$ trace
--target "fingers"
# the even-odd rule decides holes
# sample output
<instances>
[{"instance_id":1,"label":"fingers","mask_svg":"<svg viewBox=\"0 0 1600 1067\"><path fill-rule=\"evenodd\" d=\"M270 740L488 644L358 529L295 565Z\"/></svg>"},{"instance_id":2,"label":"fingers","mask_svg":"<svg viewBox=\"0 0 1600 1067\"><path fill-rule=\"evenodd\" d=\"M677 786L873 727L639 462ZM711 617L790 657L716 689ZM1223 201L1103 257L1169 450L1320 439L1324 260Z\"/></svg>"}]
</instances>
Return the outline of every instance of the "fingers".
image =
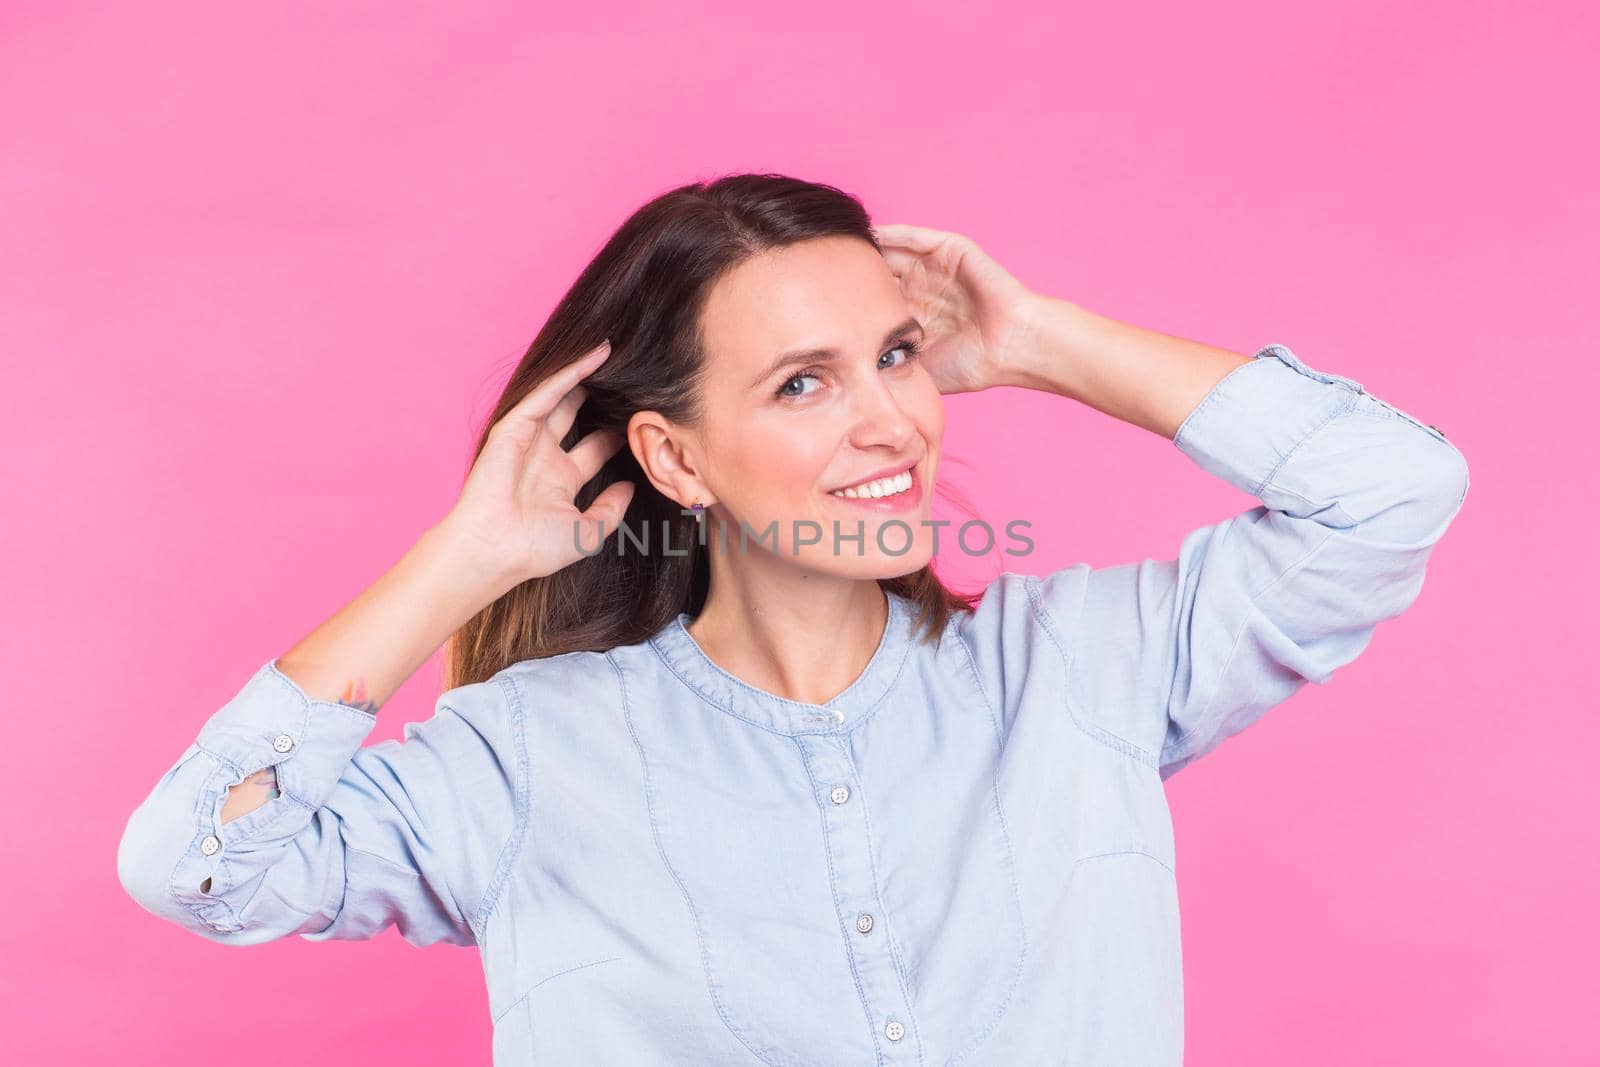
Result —
<instances>
[{"instance_id":1,"label":"fingers","mask_svg":"<svg viewBox=\"0 0 1600 1067\"><path fill-rule=\"evenodd\" d=\"M906 249L919 254L927 254L936 250L941 243L948 240L959 239L961 235L951 232L904 224L885 224L873 227L880 244L886 248L891 246Z\"/></svg>"},{"instance_id":2,"label":"fingers","mask_svg":"<svg viewBox=\"0 0 1600 1067\"><path fill-rule=\"evenodd\" d=\"M605 342L553 373L534 388L506 413L500 424L523 428L549 415L580 380L601 365L610 352L609 342Z\"/></svg>"},{"instance_id":3,"label":"fingers","mask_svg":"<svg viewBox=\"0 0 1600 1067\"><path fill-rule=\"evenodd\" d=\"M545 424L551 433L553 440L559 442L564 438L575 420L577 412L588 396L588 389L580 382L569 390L545 419Z\"/></svg>"},{"instance_id":4,"label":"fingers","mask_svg":"<svg viewBox=\"0 0 1600 1067\"><path fill-rule=\"evenodd\" d=\"M885 245L882 251L883 260L896 277L903 277L919 260L918 254L906 251L899 248Z\"/></svg>"},{"instance_id":5,"label":"fingers","mask_svg":"<svg viewBox=\"0 0 1600 1067\"><path fill-rule=\"evenodd\" d=\"M599 471L606 461L616 454L627 441L623 436L610 430L598 429L586 435L568 451L568 455L580 473L580 484L585 483Z\"/></svg>"},{"instance_id":6,"label":"fingers","mask_svg":"<svg viewBox=\"0 0 1600 1067\"><path fill-rule=\"evenodd\" d=\"M597 524L604 523L604 532L608 536L619 528L634 491L634 483L627 481L619 481L614 483L601 492L581 516L586 523ZM585 536L582 540L587 544L590 538Z\"/></svg>"}]
</instances>

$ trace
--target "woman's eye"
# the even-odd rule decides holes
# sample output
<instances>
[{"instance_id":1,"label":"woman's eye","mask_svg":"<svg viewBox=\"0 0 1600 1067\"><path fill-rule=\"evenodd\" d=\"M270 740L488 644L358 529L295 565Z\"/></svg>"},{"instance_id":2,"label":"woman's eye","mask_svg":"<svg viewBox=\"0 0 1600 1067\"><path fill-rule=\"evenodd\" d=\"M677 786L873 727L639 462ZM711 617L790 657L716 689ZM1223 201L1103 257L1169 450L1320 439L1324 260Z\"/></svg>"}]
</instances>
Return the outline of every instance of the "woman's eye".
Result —
<instances>
[{"instance_id":1,"label":"woman's eye","mask_svg":"<svg viewBox=\"0 0 1600 1067\"><path fill-rule=\"evenodd\" d=\"M879 369L893 369L903 365L918 354L921 343L913 341L906 341L883 353L879 360ZM796 389L792 387L807 380L818 381L817 376L811 371L796 373L788 379L777 389L776 394L779 398L792 399L804 397L814 390ZM897 363L893 362L893 355L896 351L904 353L904 358ZM890 363L883 363L884 358L891 359Z\"/></svg>"},{"instance_id":2,"label":"woman's eye","mask_svg":"<svg viewBox=\"0 0 1600 1067\"><path fill-rule=\"evenodd\" d=\"M809 379L815 381L815 375L808 372L801 372L787 379L778 390L778 396L786 398L800 397L806 395L810 391L797 391L789 388L795 383Z\"/></svg>"},{"instance_id":3,"label":"woman's eye","mask_svg":"<svg viewBox=\"0 0 1600 1067\"><path fill-rule=\"evenodd\" d=\"M893 353L897 351L905 353L905 357L900 364L894 364L884 369L892 369L892 367L902 365L914 357L918 353L919 347L917 343L907 341L884 353L885 357L892 356Z\"/></svg>"}]
</instances>

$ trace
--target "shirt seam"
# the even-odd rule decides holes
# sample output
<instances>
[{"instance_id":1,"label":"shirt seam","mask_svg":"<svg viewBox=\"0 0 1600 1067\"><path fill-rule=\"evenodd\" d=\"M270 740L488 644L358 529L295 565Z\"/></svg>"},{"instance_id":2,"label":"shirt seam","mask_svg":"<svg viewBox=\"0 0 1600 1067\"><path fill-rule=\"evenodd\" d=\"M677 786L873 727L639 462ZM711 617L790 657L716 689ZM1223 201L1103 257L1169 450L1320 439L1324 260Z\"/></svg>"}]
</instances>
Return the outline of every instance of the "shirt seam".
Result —
<instances>
[{"instance_id":1,"label":"shirt seam","mask_svg":"<svg viewBox=\"0 0 1600 1067\"><path fill-rule=\"evenodd\" d=\"M195 743L197 748L240 777L241 781L229 783L229 789L234 785L243 784L243 780L262 770L273 769L278 780L277 787L280 795L292 799L306 807L311 806L294 791L286 787L282 780L283 776L276 773L278 767L286 763L295 753L284 754L257 767L247 767L239 761L197 740Z\"/></svg>"},{"instance_id":2,"label":"shirt seam","mask_svg":"<svg viewBox=\"0 0 1600 1067\"><path fill-rule=\"evenodd\" d=\"M869 806L866 802L866 791L864 787L858 799L865 830L865 849L867 861L867 871L871 880L875 905L883 915L887 913L878 872L878 856L874 847ZM882 925L894 965L895 974L901 997L908 1006L914 1003L905 959L890 922L885 918ZM841 755L849 765L858 782L865 783L865 774L850 753L843 737L835 739ZM924 1045L918 1021L914 1012L910 1016L911 1025L916 1037L919 1065L925 1062ZM806 766L808 775L812 780L814 798L817 791L817 783L811 770L805 747L796 738L795 743ZM824 833L828 833L824 818Z\"/></svg>"},{"instance_id":3,"label":"shirt seam","mask_svg":"<svg viewBox=\"0 0 1600 1067\"><path fill-rule=\"evenodd\" d=\"M1078 866L1088 862L1115 856L1128 855L1135 855L1144 857L1152 860L1167 870L1171 874L1176 877L1175 867L1160 856L1146 849L1125 848L1101 851L1078 857L1074 860L1072 866L1074 875Z\"/></svg>"},{"instance_id":4,"label":"shirt seam","mask_svg":"<svg viewBox=\"0 0 1600 1067\"><path fill-rule=\"evenodd\" d=\"M1250 616L1247 616L1231 642L1228 654L1217 674L1218 684L1195 720L1195 726L1184 733L1175 745L1163 745L1158 764L1164 766L1187 756L1211 734L1202 728L1208 721L1212 707L1224 689L1222 683L1249 630ZM1289 565L1260 590L1252 595L1248 603L1249 613L1259 612L1258 602L1288 577L1303 566L1344 530L1329 530L1328 534ZM1171 691L1169 686L1165 703L1170 707Z\"/></svg>"},{"instance_id":5,"label":"shirt seam","mask_svg":"<svg viewBox=\"0 0 1600 1067\"><path fill-rule=\"evenodd\" d=\"M1224 385L1244 370L1262 363L1262 355L1274 346L1267 346L1258 351L1250 360L1240 363L1233 367L1212 385L1196 406L1181 422L1171 439L1176 446L1183 437L1191 423L1221 395Z\"/></svg>"},{"instance_id":6,"label":"shirt seam","mask_svg":"<svg viewBox=\"0 0 1600 1067\"><path fill-rule=\"evenodd\" d=\"M1327 414L1315 425L1305 432L1287 452L1273 466L1267 475L1250 490L1250 494L1259 498L1294 456L1314 437L1330 424L1355 410L1360 394L1353 391L1344 391L1344 398L1339 406Z\"/></svg>"},{"instance_id":7,"label":"shirt seam","mask_svg":"<svg viewBox=\"0 0 1600 1067\"><path fill-rule=\"evenodd\" d=\"M320 706L335 709L340 713L364 725L375 725L378 714L335 700L317 699L310 696L292 679L275 666L276 656L266 664L269 676L275 684L284 689L302 706L303 718L299 733L302 738L309 733L313 708Z\"/></svg>"},{"instance_id":8,"label":"shirt seam","mask_svg":"<svg viewBox=\"0 0 1600 1067\"><path fill-rule=\"evenodd\" d=\"M231 906L220 897L209 905L202 905L187 900L179 890L179 876L194 847L197 834L192 833L190 842L177 859L167 879L169 894L175 903L191 914L207 928L224 933L233 932L239 924ZM203 822L207 809L201 804L209 794L213 808L217 794L212 787L216 779L225 771L233 769L228 761L204 748L197 746L197 751L212 759L213 768L201 790L201 796L193 814L198 829L209 831ZM219 904L231 918L230 923L225 924L212 921L205 912L217 910ZM226 856L218 858L217 867L219 871L227 865Z\"/></svg>"},{"instance_id":9,"label":"shirt seam","mask_svg":"<svg viewBox=\"0 0 1600 1067\"><path fill-rule=\"evenodd\" d=\"M237 887L230 868L230 851L254 839L295 809L312 810L301 798L285 793L269 799L260 807L225 823L215 823L217 800L225 796L236 783L226 781L232 774L247 775L237 765L216 753L197 745L197 750L212 758L216 765L207 780L196 814L198 829L217 837L223 845L216 859L216 870L209 876L214 888L205 895L215 898L209 904L193 902L183 898L188 888L179 891L178 874L188 856L188 849L179 859L170 879L170 890L176 900L216 929L232 931L203 918L202 911L225 907L236 927L241 924L237 912L225 898ZM271 818L257 818L247 822L248 817L261 815L268 810L272 810ZM241 825L248 825L248 830L238 830ZM214 788L220 779L220 788Z\"/></svg>"},{"instance_id":10,"label":"shirt seam","mask_svg":"<svg viewBox=\"0 0 1600 1067\"><path fill-rule=\"evenodd\" d=\"M699 954L703 979L714 1010L729 1033L757 1059L766 1064L772 1063L758 1051L735 1025L718 994L710 965L709 952L701 922L700 912L690 892L668 856L656 817L649 761L633 724L626 687L625 674L612 649L603 653L617 680L621 710L626 728L640 762L646 814L649 821L652 840L663 866L684 900Z\"/></svg>"},{"instance_id":11,"label":"shirt seam","mask_svg":"<svg viewBox=\"0 0 1600 1067\"><path fill-rule=\"evenodd\" d=\"M561 969L538 980L526 990L513 1002L491 1017L492 1025L496 1025L513 1011L529 999L532 993L551 980L565 975L609 962L615 962L626 957L612 956L579 964Z\"/></svg>"},{"instance_id":12,"label":"shirt seam","mask_svg":"<svg viewBox=\"0 0 1600 1067\"><path fill-rule=\"evenodd\" d=\"M819 807L818 816L827 871L830 895L833 899L843 938L845 958L858 994L858 1001L866 1017L868 1032L872 1035L876 1062L883 1063L883 1055L876 1023L856 961L855 945L851 937L843 913L839 911L841 893L833 857L833 842L827 826L826 813ZM790 738L798 751L814 796L820 787L806 748L797 738ZM903 978L896 967L897 975L904 996L905 990ZM878 893L874 876L874 894ZM869 873L871 873L871 863L869 854Z\"/></svg>"},{"instance_id":13,"label":"shirt seam","mask_svg":"<svg viewBox=\"0 0 1600 1067\"><path fill-rule=\"evenodd\" d=\"M1079 730L1100 744L1153 768L1158 768L1157 756L1139 745L1095 723L1086 722L1078 713L1070 685L1073 674L1073 657L1056 631L1056 623L1044 605L1038 591L1039 576L1024 575L1023 586L1031 607L1048 638L1055 647L1064 665L1064 688L1063 701L1069 718ZM1079 611L1081 616L1083 601L1080 597Z\"/></svg>"},{"instance_id":14,"label":"shirt seam","mask_svg":"<svg viewBox=\"0 0 1600 1067\"><path fill-rule=\"evenodd\" d=\"M513 799L513 825L499 856L495 871L478 904L475 916L468 916L469 927L480 944L485 940L488 921L498 906L510 872L521 852L526 840L531 804L531 780L530 761L526 740L526 721L520 690L512 678L502 674L494 677L505 697L517 765Z\"/></svg>"},{"instance_id":15,"label":"shirt seam","mask_svg":"<svg viewBox=\"0 0 1600 1067\"><path fill-rule=\"evenodd\" d=\"M1171 749L1165 745L1154 752L1096 724L1085 723L1078 713L1072 690L1075 666L1074 657L1065 647L1038 590L1041 578L1027 575L1024 583L1032 608L1064 661L1064 700L1069 716L1077 726L1098 740L1159 770L1172 752L1172 759L1182 758L1181 754L1192 742L1187 738L1200 736L1197 730L1187 731L1182 747ZM1304 445L1325 427L1354 408L1359 394L1353 390L1343 390L1345 396L1337 407L1302 435L1295 443L1249 491L1251 496L1259 497ZM1327 542L1326 538L1288 567L1250 599L1252 610L1258 599ZM1220 393L1215 386L1184 422L1175 438L1174 443L1192 419ZM1236 652L1244 629L1240 629L1221 670L1225 673ZM1163 714L1170 720L1171 689L1170 684L1163 703ZM1252 362L1237 365L1218 384L1246 368L1257 364ZM1075 624L1081 624L1086 597L1080 598ZM1202 720L1220 691L1220 685L1200 715Z\"/></svg>"},{"instance_id":16,"label":"shirt seam","mask_svg":"<svg viewBox=\"0 0 1600 1067\"><path fill-rule=\"evenodd\" d=\"M361 855L379 862L397 871L410 876L420 881L425 880L422 871L418 868L400 863L382 855L354 845L346 845L344 850L348 853Z\"/></svg>"},{"instance_id":17,"label":"shirt seam","mask_svg":"<svg viewBox=\"0 0 1600 1067\"><path fill-rule=\"evenodd\" d=\"M973 654L963 634L958 632L958 643L971 676L983 702L996 740L996 757L989 774L991 798L1000 829L1004 851L1004 857L1021 947L1005 995L990 1017L968 1039L967 1043L949 1060L952 1065L963 1061L988 1039L1008 1010L1026 968L1031 945L1028 937L1026 911L1022 903L1015 847L1000 796L999 767L1004 748L1000 719L983 683Z\"/></svg>"},{"instance_id":18,"label":"shirt seam","mask_svg":"<svg viewBox=\"0 0 1600 1067\"><path fill-rule=\"evenodd\" d=\"M760 722L740 713L731 706L713 699L701 687L684 675L664 652L652 640L647 642L665 669L699 700L709 706L753 727L784 737L815 736L845 736L863 725L874 716L894 689L910 657L911 639L904 642L891 676L881 692L869 702L851 724L840 730L787 730ZM733 683L752 695L754 700L775 702L792 707L811 709L824 707L828 705L812 705L767 693L729 675Z\"/></svg>"},{"instance_id":19,"label":"shirt seam","mask_svg":"<svg viewBox=\"0 0 1600 1067\"><path fill-rule=\"evenodd\" d=\"M946 632L954 632L965 659L970 674L979 693L988 709L997 744L1002 741L998 720L994 713L993 703L990 699L980 673L977 669L973 652L963 629L957 626L957 618L953 616Z\"/></svg>"},{"instance_id":20,"label":"shirt seam","mask_svg":"<svg viewBox=\"0 0 1600 1067\"><path fill-rule=\"evenodd\" d=\"M1174 746L1163 745L1158 757L1158 767L1185 758L1210 735L1200 727L1207 722L1212 708L1225 687L1221 683L1232 663L1249 628L1250 619L1248 614L1233 637L1229 652L1217 674L1218 684L1195 720L1195 726L1185 732ZM1354 391L1347 391L1347 401L1302 436L1251 494L1258 497L1267 490L1292 458L1316 435L1339 418L1355 410L1360 394ZM1354 526L1344 530L1329 528L1328 534L1284 568L1269 582L1250 596L1248 607L1250 612L1256 612L1261 599L1325 547L1329 542L1342 533L1348 534L1360 528L1362 522L1358 520ZM1170 685L1165 700L1165 706L1170 707L1171 690ZM1300 493L1284 490L1294 496L1305 499ZM1310 519L1294 519L1294 521L1315 521Z\"/></svg>"},{"instance_id":21,"label":"shirt seam","mask_svg":"<svg viewBox=\"0 0 1600 1067\"><path fill-rule=\"evenodd\" d=\"M427 886L427 877L419 867L409 867L372 851L353 845L345 845L344 850L350 856L363 856L407 877L421 885ZM334 923L340 919L349 905L349 870L346 870L346 884L339 900L339 906L334 913ZM469 933L474 929L470 915L464 915ZM456 891L450 889L451 899L456 899ZM453 927L459 930L459 923L450 922Z\"/></svg>"}]
</instances>

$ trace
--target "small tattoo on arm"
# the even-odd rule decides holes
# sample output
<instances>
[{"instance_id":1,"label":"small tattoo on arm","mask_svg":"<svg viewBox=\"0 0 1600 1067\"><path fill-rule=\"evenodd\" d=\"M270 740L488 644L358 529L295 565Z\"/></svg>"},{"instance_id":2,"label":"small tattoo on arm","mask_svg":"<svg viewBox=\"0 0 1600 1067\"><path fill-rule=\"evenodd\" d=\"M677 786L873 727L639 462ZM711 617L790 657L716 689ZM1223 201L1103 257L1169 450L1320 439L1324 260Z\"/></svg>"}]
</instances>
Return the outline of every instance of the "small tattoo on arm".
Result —
<instances>
[{"instance_id":1,"label":"small tattoo on arm","mask_svg":"<svg viewBox=\"0 0 1600 1067\"><path fill-rule=\"evenodd\" d=\"M269 767L253 773L244 779L239 785L253 787L266 790L270 799L278 795L278 788L275 768Z\"/></svg>"},{"instance_id":2,"label":"small tattoo on arm","mask_svg":"<svg viewBox=\"0 0 1600 1067\"><path fill-rule=\"evenodd\" d=\"M229 787L220 819L225 824L260 807L279 795L278 783L274 767L267 767L250 774L241 781Z\"/></svg>"},{"instance_id":3,"label":"small tattoo on arm","mask_svg":"<svg viewBox=\"0 0 1600 1067\"><path fill-rule=\"evenodd\" d=\"M371 713L376 714L379 706L376 702L368 699L364 679L358 677L348 684L339 702L348 706Z\"/></svg>"}]
</instances>

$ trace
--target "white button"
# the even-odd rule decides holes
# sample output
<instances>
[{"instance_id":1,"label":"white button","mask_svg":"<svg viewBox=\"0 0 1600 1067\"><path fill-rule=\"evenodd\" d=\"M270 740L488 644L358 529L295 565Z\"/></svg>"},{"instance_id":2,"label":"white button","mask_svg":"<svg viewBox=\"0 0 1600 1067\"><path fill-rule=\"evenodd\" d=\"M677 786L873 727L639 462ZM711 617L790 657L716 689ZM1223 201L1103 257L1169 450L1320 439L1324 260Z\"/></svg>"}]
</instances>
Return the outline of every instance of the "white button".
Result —
<instances>
[{"instance_id":1,"label":"white button","mask_svg":"<svg viewBox=\"0 0 1600 1067\"><path fill-rule=\"evenodd\" d=\"M900 1022L891 1020L886 1026L885 1035L892 1041L898 1041L904 1036L905 1028Z\"/></svg>"},{"instance_id":2,"label":"white button","mask_svg":"<svg viewBox=\"0 0 1600 1067\"><path fill-rule=\"evenodd\" d=\"M856 923L856 928L862 933L867 933L872 929L874 920L870 913L860 913L857 918Z\"/></svg>"},{"instance_id":3,"label":"white button","mask_svg":"<svg viewBox=\"0 0 1600 1067\"><path fill-rule=\"evenodd\" d=\"M836 722L842 724L844 720L844 716L843 712L836 709L832 713Z\"/></svg>"},{"instance_id":4,"label":"white button","mask_svg":"<svg viewBox=\"0 0 1600 1067\"><path fill-rule=\"evenodd\" d=\"M850 794L848 788L841 785L833 788L830 794L831 800L836 804L844 804L848 799Z\"/></svg>"},{"instance_id":5,"label":"white button","mask_svg":"<svg viewBox=\"0 0 1600 1067\"><path fill-rule=\"evenodd\" d=\"M288 752L293 747L294 741L289 735L284 734L280 734L273 740L273 746L277 752L282 753Z\"/></svg>"},{"instance_id":6,"label":"white button","mask_svg":"<svg viewBox=\"0 0 1600 1067\"><path fill-rule=\"evenodd\" d=\"M200 846L203 853L208 856L215 854L221 847L221 843L218 837L214 835L207 835L202 841Z\"/></svg>"}]
</instances>

